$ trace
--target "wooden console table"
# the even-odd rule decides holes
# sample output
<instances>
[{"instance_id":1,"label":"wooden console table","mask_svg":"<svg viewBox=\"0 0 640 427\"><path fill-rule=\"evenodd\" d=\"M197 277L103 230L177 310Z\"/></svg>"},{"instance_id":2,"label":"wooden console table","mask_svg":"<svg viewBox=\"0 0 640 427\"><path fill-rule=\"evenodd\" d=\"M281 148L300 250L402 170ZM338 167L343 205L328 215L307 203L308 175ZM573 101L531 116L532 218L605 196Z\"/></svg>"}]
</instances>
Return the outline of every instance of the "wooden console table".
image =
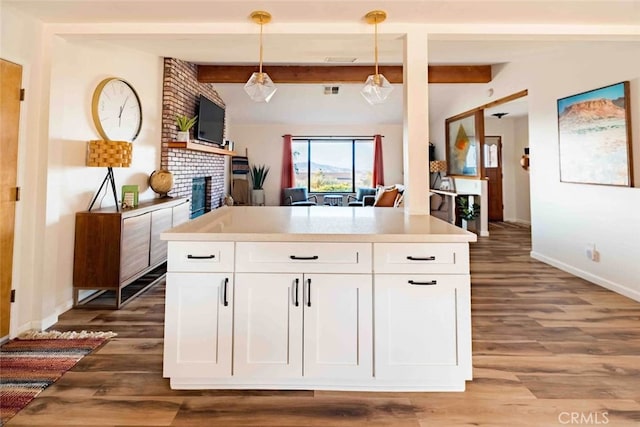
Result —
<instances>
[{"instance_id":1,"label":"wooden console table","mask_svg":"<svg viewBox=\"0 0 640 427\"><path fill-rule=\"evenodd\" d=\"M185 198L162 198L140 203L138 207L116 211L114 207L76 213L73 282L73 292L74 308L92 302L91 307L119 308L131 299L162 279L166 270L167 247L166 242L160 240L160 233L189 220L190 202ZM152 276L145 280L141 280L146 274ZM98 297L107 301L98 303ZM80 291L90 294L81 296ZM109 298L103 295L109 291Z\"/></svg>"}]
</instances>

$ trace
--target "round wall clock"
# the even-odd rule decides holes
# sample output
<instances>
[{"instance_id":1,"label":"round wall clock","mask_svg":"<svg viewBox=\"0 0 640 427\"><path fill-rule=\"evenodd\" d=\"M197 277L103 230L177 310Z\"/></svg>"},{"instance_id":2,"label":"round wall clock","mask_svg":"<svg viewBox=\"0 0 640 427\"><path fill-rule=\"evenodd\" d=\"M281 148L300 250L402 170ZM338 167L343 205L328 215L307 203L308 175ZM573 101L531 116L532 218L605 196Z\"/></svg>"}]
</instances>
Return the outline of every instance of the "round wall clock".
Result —
<instances>
[{"instance_id":1,"label":"round wall clock","mask_svg":"<svg viewBox=\"0 0 640 427\"><path fill-rule=\"evenodd\" d=\"M92 116L98 132L104 140L131 141L135 140L141 130L142 120L142 113L140 100L134 88L125 80L118 78L107 78L100 82L94 92L92 100Z\"/></svg>"}]
</instances>

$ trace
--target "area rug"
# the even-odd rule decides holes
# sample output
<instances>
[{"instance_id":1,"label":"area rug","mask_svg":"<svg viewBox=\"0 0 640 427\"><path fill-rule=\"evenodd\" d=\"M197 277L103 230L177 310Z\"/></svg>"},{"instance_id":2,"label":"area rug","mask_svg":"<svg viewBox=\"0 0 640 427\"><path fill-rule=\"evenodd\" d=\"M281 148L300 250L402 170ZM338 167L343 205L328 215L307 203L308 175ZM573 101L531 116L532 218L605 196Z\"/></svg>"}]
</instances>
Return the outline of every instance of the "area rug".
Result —
<instances>
[{"instance_id":1,"label":"area rug","mask_svg":"<svg viewBox=\"0 0 640 427\"><path fill-rule=\"evenodd\" d=\"M49 331L43 332L29 331L0 347L0 426L2 426L47 387L59 379L63 374L74 366L86 355L90 353L116 334L111 332L67 332Z\"/></svg>"}]
</instances>

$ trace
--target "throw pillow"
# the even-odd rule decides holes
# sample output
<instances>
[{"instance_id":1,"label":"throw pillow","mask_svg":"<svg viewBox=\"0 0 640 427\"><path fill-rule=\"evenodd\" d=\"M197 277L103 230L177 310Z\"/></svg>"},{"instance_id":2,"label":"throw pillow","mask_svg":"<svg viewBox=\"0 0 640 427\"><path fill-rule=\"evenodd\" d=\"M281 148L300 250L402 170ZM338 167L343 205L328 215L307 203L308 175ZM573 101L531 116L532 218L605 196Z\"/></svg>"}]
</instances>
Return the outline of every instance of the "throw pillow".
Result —
<instances>
[{"instance_id":1,"label":"throw pillow","mask_svg":"<svg viewBox=\"0 0 640 427\"><path fill-rule=\"evenodd\" d=\"M394 207L395 200L398 194L398 189L394 187L386 189L378 192L374 205L376 207Z\"/></svg>"}]
</instances>

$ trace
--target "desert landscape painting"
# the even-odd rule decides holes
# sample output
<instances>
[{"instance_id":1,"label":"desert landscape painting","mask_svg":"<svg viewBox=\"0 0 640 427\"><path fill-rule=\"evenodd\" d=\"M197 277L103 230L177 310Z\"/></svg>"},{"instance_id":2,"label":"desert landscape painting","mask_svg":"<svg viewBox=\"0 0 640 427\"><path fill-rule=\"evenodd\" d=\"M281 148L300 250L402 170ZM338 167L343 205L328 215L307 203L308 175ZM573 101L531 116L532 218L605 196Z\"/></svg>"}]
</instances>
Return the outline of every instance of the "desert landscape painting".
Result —
<instances>
[{"instance_id":1,"label":"desert landscape painting","mask_svg":"<svg viewBox=\"0 0 640 427\"><path fill-rule=\"evenodd\" d=\"M559 141L560 157L560 181L565 182L625 186L631 186L630 162L631 154L630 133L629 82L627 81L564 98L558 100Z\"/></svg>"}]
</instances>

